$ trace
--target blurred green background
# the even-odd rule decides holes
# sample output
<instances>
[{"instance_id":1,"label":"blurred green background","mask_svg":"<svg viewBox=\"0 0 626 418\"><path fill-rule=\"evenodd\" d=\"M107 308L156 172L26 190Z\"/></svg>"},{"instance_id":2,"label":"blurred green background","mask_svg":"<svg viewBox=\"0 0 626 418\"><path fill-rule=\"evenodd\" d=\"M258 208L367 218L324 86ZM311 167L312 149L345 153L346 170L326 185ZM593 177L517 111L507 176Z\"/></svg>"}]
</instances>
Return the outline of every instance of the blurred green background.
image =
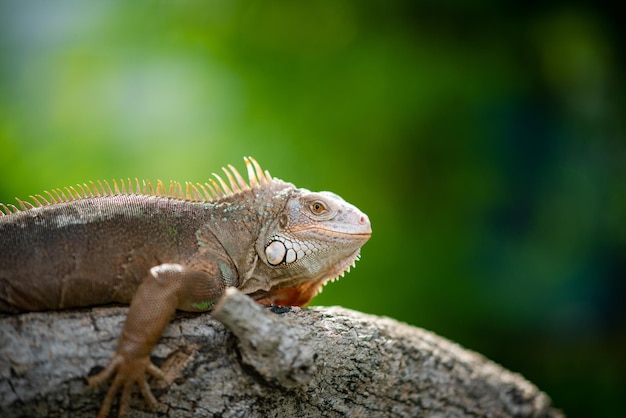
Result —
<instances>
[{"instance_id":1,"label":"blurred green background","mask_svg":"<svg viewBox=\"0 0 626 418\"><path fill-rule=\"evenodd\" d=\"M252 155L276 176L313 190L333 190L371 216L374 233L354 271L338 282L327 286L313 304L336 304L370 313L385 315L434 331L523 374L551 396L570 417L618 416L626 407L626 256L626 117L624 28L618 11L601 2L391 1L330 0L313 2L279 1L0 1L0 202L87 180L134 177L202 181L228 162L243 169L243 155Z\"/></svg>"}]
</instances>

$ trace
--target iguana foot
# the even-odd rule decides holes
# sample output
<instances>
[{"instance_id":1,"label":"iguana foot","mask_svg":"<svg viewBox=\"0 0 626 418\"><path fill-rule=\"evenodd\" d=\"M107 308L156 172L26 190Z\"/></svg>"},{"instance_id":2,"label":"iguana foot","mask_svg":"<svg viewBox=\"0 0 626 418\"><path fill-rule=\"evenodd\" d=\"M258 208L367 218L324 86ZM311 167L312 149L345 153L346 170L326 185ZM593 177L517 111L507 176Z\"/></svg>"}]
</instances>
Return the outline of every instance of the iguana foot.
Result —
<instances>
[{"instance_id":1,"label":"iguana foot","mask_svg":"<svg viewBox=\"0 0 626 418\"><path fill-rule=\"evenodd\" d=\"M137 358L129 358L120 353L115 353L108 365L99 373L88 378L88 384L92 387L101 386L113 376L113 381L103 401L100 409L97 418L106 418L108 415L115 397L121 389L121 394L119 403L118 418L123 418L129 409L131 392L134 384L137 384L142 395L151 409L155 409L158 403L151 391L146 379L146 372L157 379L163 379L164 373L150 361L149 357Z\"/></svg>"}]
</instances>

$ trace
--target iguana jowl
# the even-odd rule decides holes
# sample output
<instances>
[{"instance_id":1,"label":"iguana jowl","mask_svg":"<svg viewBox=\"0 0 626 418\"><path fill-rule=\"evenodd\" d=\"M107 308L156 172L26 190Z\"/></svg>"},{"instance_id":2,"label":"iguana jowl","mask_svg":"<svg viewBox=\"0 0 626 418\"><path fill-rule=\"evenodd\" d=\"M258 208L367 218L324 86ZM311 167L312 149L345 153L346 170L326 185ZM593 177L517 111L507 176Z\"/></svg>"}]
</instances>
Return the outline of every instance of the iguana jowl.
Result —
<instances>
[{"instance_id":1,"label":"iguana jowl","mask_svg":"<svg viewBox=\"0 0 626 418\"><path fill-rule=\"evenodd\" d=\"M215 175L217 181L198 185L171 183L168 191L160 181L154 189L149 182L122 182L111 187L107 182L55 190L31 197L32 203L18 199L20 207L0 204L0 312L21 312L91 306L117 302L131 304L114 356L103 371L89 379L90 385L99 385L113 377L113 382L106 395L98 416L106 417L116 396L121 390L119 415L123 416L128 408L131 390L136 383L144 397L153 407L157 403L146 381L146 373L161 378L163 373L149 361L150 353L175 311L209 311L227 286L234 286L262 304L305 305L319 292L324 284L349 270L359 257L360 249L372 234L368 216L330 191L315 193L271 177L253 158L245 158L249 181L247 183L232 165L224 170L227 180Z\"/></svg>"}]
</instances>

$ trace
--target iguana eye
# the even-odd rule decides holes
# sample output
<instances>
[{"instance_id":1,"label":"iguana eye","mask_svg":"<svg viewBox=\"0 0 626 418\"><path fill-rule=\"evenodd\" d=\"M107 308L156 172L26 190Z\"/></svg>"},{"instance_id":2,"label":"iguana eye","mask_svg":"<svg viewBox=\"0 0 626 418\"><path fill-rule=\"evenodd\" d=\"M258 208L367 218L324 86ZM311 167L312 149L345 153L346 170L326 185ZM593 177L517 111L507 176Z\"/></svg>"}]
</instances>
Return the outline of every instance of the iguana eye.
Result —
<instances>
[{"instance_id":1,"label":"iguana eye","mask_svg":"<svg viewBox=\"0 0 626 418\"><path fill-rule=\"evenodd\" d=\"M315 214L321 214L325 212L327 210L325 205L322 202L318 201L314 201L310 206L311 211Z\"/></svg>"}]
</instances>

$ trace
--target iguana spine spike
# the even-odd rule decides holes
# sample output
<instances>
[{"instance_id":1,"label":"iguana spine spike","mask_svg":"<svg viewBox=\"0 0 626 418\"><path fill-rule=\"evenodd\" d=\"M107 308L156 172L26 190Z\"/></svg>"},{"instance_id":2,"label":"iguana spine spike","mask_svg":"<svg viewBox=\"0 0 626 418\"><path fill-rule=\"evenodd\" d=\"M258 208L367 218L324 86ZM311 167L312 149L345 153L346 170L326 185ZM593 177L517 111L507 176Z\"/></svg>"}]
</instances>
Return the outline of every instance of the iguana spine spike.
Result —
<instances>
[{"instance_id":1,"label":"iguana spine spike","mask_svg":"<svg viewBox=\"0 0 626 418\"><path fill-rule=\"evenodd\" d=\"M87 197L87 196L82 185L78 184L76 184L76 188L79 193L78 192L79 199L86 199Z\"/></svg>"},{"instance_id":2,"label":"iguana spine spike","mask_svg":"<svg viewBox=\"0 0 626 418\"><path fill-rule=\"evenodd\" d=\"M249 159L252 163L256 172L256 175L261 185L265 185L269 183L268 179L266 179L263 171L258 163L254 158L250 157L248 157Z\"/></svg>"},{"instance_id":3,"label":"iguana spine spike","mask_svg":"<svg viewBox=\"0 0 626 418\"><path fill-rule=\"evenodd\" d=\"M16 198L16 201L19 203L21 211L22 210L28 210L27 206L26 206L25 202L18 198ZM32 208L32 205L31 206Z\"/></svg>"},{"instance_id":4,"label":"iguana spine spike","mask_svg":"<svg viewBox=\"0 0 626 418\"><path fill-rule=\"evenodd\" d=\"M205 197L206 197L206 201L210 202L213 201L213 198L209 192L204 185L200 183L196 183L196 184L202 191Z\"/></svg>"},{"instance_id":5,"label":"iguana spine spike","mask_svg":"<svg viewBox=\"0 0 626 418\"><path fill-rule=\"evenodd\" d=\"M58 188L57 190L60 195L65 203L66 202L72 200L68 198L62 189Z\"/></svg>"},{"instance_id":6,"label":"iguana spine spike","mask_svg":"<svg viewBox=\"0 0 626 418\"><path fill-rule=\"evenodd\" d=\"M188 201L193 201L194 199L193 192L190 186L190 184L189 182L185 182L185 200Z\"/></svg>"},{"instance_id":7,"label":"iguana spine spike","mask_svg":"<svg viewBox=\"0 0 626 418\"><path fill-rule=\"evenodd\" d=\"M253 165L251 161L250 160L251 157L244 157L245 164L247 169L250 186L252 188L259 188L260 186L259 182L257 179Z\"/></svg>"},{"instance_id":8,"label":"iguana spine spike","mask_svg":"<svg viewBox=\"0 0 626 418\"><path fill-rule=\"evenodd\" d=\"M46 191L43 192L50 198L50 200L52 203L53 204L59 203L55 198L50 192L46 190Z\"/></svg>"},{"instance_id":9,"label":"iguana spine spike","mask_svg":"<svg viewBox=\"0 0 626 418\"><path fill-rule=\"evenodd\" d=\"M102 182L99 180L97 180L97 186L94 183L94 187L99 187L99 189L97 189L101 195L102 196L107 196L107 193L103 186Z\"/></svg>"},{"instance_id":10,"label":"iguana spine spike","mask_svg":"<svg viewBox=\"0 0 626 418\"><path fill-rule=\"evenodd\" d=\"M170 190L169 197L172 198L177 198L178 196L178 192L176 183L174 181L170 181Z\"/></svg>"},{"instance_id":11,"label":"iguana spine spike","mask_svg":"<svg viewBox=\"0 0 626 418\"><path fill-rule=\"evenodd\" d=\"M155 192L151 182L148 180L144 180L144 190L151 195L155 195Z\"/></svg>"},{"instance_id":12,"label":"iguana spine spike","mask_svg":"<svg viewBox=\"0 0 626 418\"><path fill-rule=\"evenodd\" d=\"M232 191L236 194L241 193L241 189L239 187L230 171L223 167L222 168L222 169L226 175L230 183Z\"/></svg>"},{"instance_id":13,"label":"iguana spine spike","mask_svg":"<svg viewBox=\"0 0 626 418\"><path fill-rule=\"evenodd\" d=\"M53 193L56 198L56 199L59 203L64 202L64 200L59 193L60 189L56 188L58 189L51 189L52 195Z\"/></svg>"},{"instance_id":14,"label":"iguana spine spike","mask_svg":"<svg viewBox=\"0 0 626 418\"><path fill-rule=\"evenodd\" d=\"M165 187L162 181L161 180L157 180L157 184L156 191L155 195L159 197L165 197Z\"/></svg>"},{"instance_id":15,"label":"iguana spine spike","mask_svg":"<svg viewBox=\"0 0 626 418\"><path fill-rule=\"evenodd\" d=\"M235 193L230 189L226 183L218 174L214 173L211 174L218 180L219 184L221 187L225 196L231 196Z\"/></svg>"},{"instance_id":16,"label":"iguana spine spike","mask_svg":"<svg viewBox=\"0 0 626 418\"><path fill-rule=\"evenodd\" d=\"M11 212L10 210L5 204L1 203L0 204L0 216L5 216L10 214Z\"/></svg>"},{"instance_id":17,"label":"iguana spine spike","mask_svg":"<svg viewBox=\"0 0 626 418\"><path fill-rule=\"evenodd\" d=\"M191 184L192 190L193 188L195 195L196 193L196 200L204 202L206 202L206 200L202 193L201 192L194 184Z\"/></svg>"},{"instance_id":18,"label":"iguana spine spike","mask_svg":"<svg viewBox=\"0 0 626 418\"><path fill-rule=\"evenodd\" d=\"M101 197L100 191L98 189L96 185L93 181L90 181L88 186L87 186L95 197Z\"/></svg>"},{"instance_id":19,"label":"iguana spine spike","mask_svg":"<svg viewBox=\"0 0 626 418\"><path fill-rule=\"evenodd\" d=\"M184 195L183 193L181 184L179 182L171 181L170 180L170 184L169 197L171 198L184 200Z\"/></svg>"},{"instance_id":20,"label":"iguana spine spike","mask_svg":"<svg viewBox=\"0 0 626 418\"><path fill-rule=\"evenodd\" d=\"M211 184L207 183L203 184L208 188L210 192L213 199L214 200L218 199L219 197L217 193L214 188L213 188Z\"/></svg>"},{"instance_id":21,"label":"iguana spine spike","mask_svg":"<svg viewBox=\"0 0 626 418\"><path fill-rule=\"evenodd\" d=\"M213 179L209 179L209 181L212 185L212 188L210 185L212 191L216 197L216 199L218 199L226 196L223 191L217 183ZM207 185L209 185L208 182Z\"/></svg>"},{"instance_id":22,"label":"iguana spine spike","mask_svg":"<svg viewBox=\"0 0 626 418\"><path fill-rule=\"evenodd\" d=\"M35 195L44 202L43 204L44 206L52 204L45 198L45 197L40 194Z\"/></svg>"},{"instance_id":23,"label":"iguana spine spike","mask_svg":"<svg viewBox=\"0 0 626 418\"><path fill-rule=\"evenodd\" d=\"M63 202L67 202L68 201L67 196L64 195L66 194L62 192L64 191L58 188L57 191L57 192L59 196Z\"/></svg>"},{"instance_id":24,"label":"iguana spine spike","mask_svg":"<svg viewBox=\"0 0 626 418\"><path fill-rule=\"evenodd\" d=\"M15 213L21 212L20 211L16 206L12 204L5 205L10 209L10 212Z\"/></svg>"},{"instance_id":25,"label":"iguana spine spike","mask_svg":"<svg viewBox=\"0 0 626 418\"><path fill-rule=\"evenodd\" d=\"M228 167L231 171L235 178L241 190L244 191L251 190L250 187L236 169L235 167L229 164Z\"/></svg>"},{"instance_id":26,"label":"iguana spine spike","mask_svg":"<svg viewBox=\"0 0 626 418\"><path fill-rule=\"evenodd\" d=\"M91 190L90 185L89 187L86 183L82 183L84 184L80 185L83 191L84 195L85 198L89 198L94 197L94 196Z\"/></svg>"},{"instance_id":27,"label":"iguana spine spike","mask_svg":"<svg viewBox=\"0 0 626 418\"><path fill-rule=\"evenodd\" d=\"M29 198L38 206L36 207L41 207L43 206L41 202L39 201L35 195L30 195Z\"/></svg>"},{"instance_id":28,"label":"iguana spine spike","mask_svg":"<svg viewBox=\"0 0 626 418\"><path fill-rule=\"evenodd\" d=\"M65 189L67 192L69 196L68 201L72 201L76 199L75 198L73 194L71 189L74 189L66 186Z\"/></svg>"}]
</instances>

